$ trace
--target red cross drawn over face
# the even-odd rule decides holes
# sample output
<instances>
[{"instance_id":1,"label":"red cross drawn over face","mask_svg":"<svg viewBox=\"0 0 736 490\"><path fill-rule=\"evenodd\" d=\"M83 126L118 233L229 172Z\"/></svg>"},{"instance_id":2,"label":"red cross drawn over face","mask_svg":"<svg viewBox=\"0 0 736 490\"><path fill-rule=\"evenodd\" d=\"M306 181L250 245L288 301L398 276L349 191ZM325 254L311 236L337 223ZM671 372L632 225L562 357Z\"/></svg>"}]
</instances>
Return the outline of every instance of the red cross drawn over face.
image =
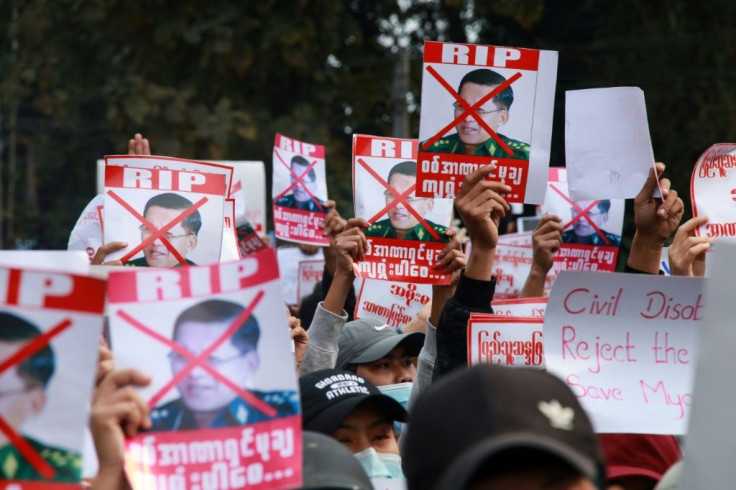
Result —
<instances>
[{"instance_id":1,"label":"red cross drawn over face","mask_svg":"<svg viewBox=\"0 0 736 490\"><path fill-rule=\"evenodd\" d=\"M286 163L275 148L274 152L281 163L288 169L294 180L291 185L287 187L284 191L275 197L274 200L276 201L288 193L298 185L308 194L310 198L321 211L325 208L320 203L318 199L314 196L303 182L303 180L316 165L318 160L314 160L301 175L297 175L292 169L290 165Z\"/></svg>"},{"instance_id":2,"label":"red cross drawn over face","mask_svg":"<svg viewBox=\"0 0 736 490\"><path fill-rule=\"evenodd\" d=\"M221 335L208 347L197 356L175 342L163 336L122 310L117 310L116 315L138 330L164 344L187 360L189 364L182 369L156 393L152 396L148 403L152 407L156 406L165 395L178 384L196 368L200 368L206 371L216 379L253 407L270 417L275 417L276 410L222 374L206 362L211 354L233 335L250 316L265 294L261 289L256 295L249 306L242 311L231 323L225 332Z\"/></svg>"},{"instance_id":3,"label":"red cross drawn over face","mask_svg":"<svg viewBox=\"0 0 736 490\"><path fill-rule=\"evenodd\" d=\"M369 172L369 174L385 188L389 192L394 196L394 200L388 204L371 218L367 221L372 224L379 218L398 205L401 204L413 215L427 232L436 240L440 240L438 233L424 220L423 216L412 207L406 200L407 196L415 191L416 183L406 189L403 193L399 193L395 190L385 181L362 159L358 158L357 160L360 165Z\"/></svg>"},{"instance_id":4,"label":"red cross drawn over face","mask_svg":"<svg viewBox=\"0 0 736 490\"><path fill-rule=\"evenodd\" d=\"M518 72L497 86L482 98L470 106L436 70L430 65L427 70L453 97L463 107L464 111L421 146L425 150L440 139L450 130L469 115L473 117L478 123L495 141L504 151L508 156L513 156L514 152L511 149L485 121L476 112L483 104L490 100L504 90L521 77L521 73Z\"/></svg>"},{"instance_id":5,"label":"red cross drawn over face","mask_svg":"<svg viewBox=\"0 0 736 490\"><path fill-rule=\"evenodd\" d=\"M575 209L578 214L562 227L566 229L582 218L586 219L591 226L607 246L610 242L605 235L588 214L591 209L597 206L600 200L593 202L582 210L575 202L571 200L559 189L550 183L550 187Z\"/></svg>"},{"instance_id":6,"label":"red cross drawn over face","mask_svg":"<svg viewBox=\"0 0 736 490\"><path fill-rule=\"evenodd\" d=\"M0 416L0 429L8 438L10 442L18 451L25 460L44 478L48 480L52 479L56 473L53 467L18 433ZM11 356L0 362L0 375L11 367L19 364L38 352L50 343L51 339L58 335L73 325L71 319L64 319L53 327L45 332L39 335L19 349Z\"/></svg>"},{"instance_id":7,"label":"red cross drawn over face","mask_svg":"<svg viewBox=\"0 0 736 490\"><path fill-rule=\"evenodd\" d=\"M120 258L121 262L125 263L142 250L157 239L172 253L181 266L187 266L188 264L186 260L170 242L165 235L168 231L185 219L208 201L208 198L204 197L178 215L170 222L158 229L113 191L109 190L107 194L122 206L147 228L152 233L149 237L145 239L137 246Z\"/></svg>"}]
</instances>

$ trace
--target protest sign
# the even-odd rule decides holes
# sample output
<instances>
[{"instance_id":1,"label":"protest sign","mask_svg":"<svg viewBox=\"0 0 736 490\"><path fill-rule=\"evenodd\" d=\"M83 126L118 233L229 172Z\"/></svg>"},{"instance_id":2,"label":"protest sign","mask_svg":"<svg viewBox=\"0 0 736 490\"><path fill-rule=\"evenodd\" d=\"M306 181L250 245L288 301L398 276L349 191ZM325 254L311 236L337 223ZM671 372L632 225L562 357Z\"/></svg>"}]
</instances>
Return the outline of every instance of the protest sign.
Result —
<instances>
[{"instance_id":1,"label":"protest sign","mask_svg":"<svg viewBox=\"0 0 736 490\"><path fill-rule=\"evenodd\" d=\"M495 252L493 265L494 269L493 275L496 279L495 299L509 299L518 298L530 272L533 262L533 248L529 246L515 245L503 243L499 240ZM545 279L544 292L549 292L560 270L559 266L556 262L548 272Z\"/></svg>"},{"instance_id":2,"label":"protest sign","mask_svg":"<svg viewBox=\"0 0 736 490\"><path fill-rule=\"evenodd\" d=\"M101 194L94 197L86 206L75 224L68 241L67 250L72 251L83 251L88 255L90 262L103 242L103 235L98 207L103 205L104 198Z\"/></svg>"},{"instance_id":3,"label":"protest sign","mask_svg":"<svg viewBox=\"0 0 736 490\"><path fill-rule=\"evenodd\" d=\"M509 233L498 236L498 243L506 245L519 246L529 248L533 247L532 237L533 233L531 232L521 232L517 233Z\"/></svg>"},{"instance_id":4,"label":"protest sign","mask_svg":"<svg viewBox=\"0 0 736 490\"><path fill-rule=\"evenodd\" d=\"M277 238L294 242L317 245L329 245L329 237L323 237L320 225L329 209L326 204L327 194L324 146L307 143L292 139L277 133L275 137L273 156L273 181L272 185L274 230Z\"/></svg>"},{"instance_id":5,"label":"protest sign","mask_svg":"<svg viewBox=\"0 0 736 490\"><path fill-rule=\"evenodd\" d=\"M552 214L562 217L563 230L563 246L555 255L554 261L558 263L561 270L583 270L611 272L615 270L622 235L625 203L622 199L611 200L607 199L584 201L573 201L569 196L567 185L567 174L564 168L555 167L549 169L548 191L542 209L543 214Z\"/></svg>"},{"instance_id":6,"label":"protest sign","mask_svg":"<svg viewBox=\"0 0 736 490\"><path fill-rule=\"evenodd\" d=\"M451 221L453 202L449 199L420 198L415 195L417 166L416 161L417 140L386 138L362 135L353 135L353 188L356 217L364 218L372 225L363 232L369 242L365 260L355 264L357 277L421 283L448 284L451 276L436 273L432 267L449 240L445 232Z\"/></svg>"},{"instance_id":7,"label":"protest sign","mask_svg":"<svg viewBox=\"0 0 736 490\"><path fill-rule=\"evenodd\" d=\"M698 355L698 339L703 312L702 279L686 277L667 277L637 274L609 274L563 271L557 279L546 310L544 325L544 352L547 369L567 382L589 415L597 432L618 433L684 434L692 401L692 384L693 368Z\"/></svg>"},{"instance_id":8,"label":"protest sign","mask_svg":"<svg viewBox=\"0 0 736 490\"><path fill-rule=\"evenodd\" d=\"M301 304L302 299L312 293L315 287L322 279L325 265L325 261L321 259L322 260L307 260L298 262L297 281L297 292L296 290L298 304Z\"/></svg>"},{"instance_id":9,"label":"protest sign","mask_svg":"<svg viewBox=\"0 0 736 490\"><path fill-rule=\"evenodd\" d=\"M105 298L105 283L101 280L67 273L0 267L0 338L2 342L0 353L0 390L4 399L0 409L0 430L4 441L0 449L0 476L4 488L56 489L79 488L82 467L81 454L97 362Z\"/></svg>"},{"instance_id":10,"label":"protest sign","mask_svg":"<svg viewBox=\"0 0 736 490\"><path fill-rule=\"evenodd\" d=\"M704 288L705 306L699 342L699 353L694 374L694 395L696 402L692 410L684 453L683 477L678 488L688 489L705 488L730 488L733 483L733 456L736 452L736 427L733 423L733 408L736 404L736 388L730 375L733 371L733 354L736 349L736 331L732 326L734 298L733 279L736 275L736 245L724 242L718 244L708 258L712 272Z\"/></svg>"},{"instance_id":11,"label":"protest sign","mask_svg":"<svg viewBox=\"0 0 736 490\"><path fill-rule=\"evenodd\" d=\"M199 267L136 270L110 273L108 294L111 336L118 369L136 368L152 376L152 384L138 391L151 407L152 429L126 441L126 471L133 488L187 488L199 485L203 488L292 488L299 485L301 468L301 424L294 362L275 255L272 248L238 261Z\"/></svg>"},{"instance_id":12,"label":"protest sign","mask_svg":"<svg viewBox=\"0 0 736 490\"><path fill-rule=\"evenodd\" d=\"M417 196L454 198L465 176L483 165L494 164L498 167L489 175L489 179L499 181L511 186L512 190L505 198L509 202L541 203L544 197L545 183L549 161L557 64L557 52L517 48L433 42L425 42L422 84L417 183Z\"/></svg>"},{"instance_id":13,"label":"protest sign","mask_svg":"<svg viewBox=\"0 0 736 490\"><path fill-rule=\"evenodd\" d=\"M108 255L108 260L121 260L124 264L145 267L173 267L179 265L189 265L217 263L220 258L223 229L224 203L226 184L225 175L197 172L127 167L108 165L106 169L105 217L107 225L105 229L105 242L120 241L129 243L126 248Z\"/></svg>"},{"instance_id":14,"label":"protest sign","mask_svg":"<svg viewBox=\"0 0 736 490\"><path fill-rule=\"evenodd\" d=\"M407 482L405 478L372 478L371 480L374 490L407 490Z\"/></svg>"},{"instance_id":15,"label":"protest sign","mask_svg":"<svg viewBox=\"0 0 736 490\"><path fill-rule=\"evenodd\" d=\"M239 225L236 230L236 234L238 243L238 247L241 257L241 258L264 249L268 247L268 246L260 237L247 220L243 224Z\"/></svg>"},{"instance_id":16,"label":"protest sign","mask_svg":"<svg viewBox=\"0 0 736 490\"><path fill-rule=\"evenodd\" d=\"M242 199L244 204L243 209L243 214L236 213L236 225L241 226L248 222L253 228L257 234L262 235L266 234L266 178L264 161L222 161L217 163L231 165L234 171L231 195Z\"/></svg>"},{"instance_id":17,"label":"protest sign","mask_svg":"<svg viewBox=\"0 0 736 490\"><path fill-rule=\"evenodd\" d=\"M83 275L88 275L90 267L88 255L81 251L51 251L45 250L41 251L33 250L0 250L0 266L9 267L38 269L59 271Z\"/></svg>"},{"instance_id":18,"label":"protest sign","mask_svg":"<svg viewBox=\"0 0 736 490\"><path fill-rule=\"evenodd\" d=\"M528 297L523 298L500 300L492 300L491 305L495 315L508 316L544 318L545 309L548 301L548 297Z\"/></svg>"},{"instance_id":19,"label":"protest sign","mask_svg":"<svg viewBox=\"0 0 736 490\"><path fill-rule=\"evenodd\" d=\"M495 315L472 313L468 322L468 365L473 365L485 363L517 367L544 367L543 350L543 318Z\"/></svg>"},{"instance_id":20,"label":"protest sign","mask_svg":"<svg viewBox=\"0 0 736 490\"><path fill-rule=\"evenodd\" d=\"M637 197L655 163L649 131L643 91L637 87L616 87L566 91L565 120L565 142L566 164L569 171L570 195L572 200L626 199ZM658 189L656 197L662 197Z\"/></svg>"},{"instance_id":21,"label":"protest sign","mask_svg":"<svg viewBox=\"0 0 736 490\"><path fill-rule=\"evenodd\" d=\"M235 203L233 199L226 199L224 203L224 216L222 240L220 257L219 261L222 262L237 260L241 258L238 244L235 223Z\"/></svg>"},{"instance_id":22,"label":"protest sign","mask_svg":"<svg viewBox=\"0 0 736 490\"><path fill-rule=\"evenodd\" d=\"M365 279L358 290L354 315L356 319L370 318L383 322L387 325L396 328L403 327L419 314L423 307L432 299L432 290L430 285Z\"/></svg>"},{"instance_id":23,"label":"protest sign","mask_svg":"<svg viewBox=\"0 0 736 490\"><path fill-rule=\"evenodd\" d=\"M736 185L736 143L712 145L702 154L694 166L691 181L691 199L694 216L705 216L709 218L708 223L696 229L697 236L713 238L723 238L730 241L736 241Z\"/></svg>"},{"instance_id":24,"label":"protest sign","mask_svg":"<svg viewBox=\"0 0 736 490\"><path fill-rule=\"evenodd\" d=\"M320 252L313 254L309 254L302 251L299 247L289 246L279 246L277 250L279 272L281 279L284 297L287 305L296 305L300 302L297 295L298 273L298 264L303 261L312 260L318 260L324 258Z\"/></svg>"}]
</instances>

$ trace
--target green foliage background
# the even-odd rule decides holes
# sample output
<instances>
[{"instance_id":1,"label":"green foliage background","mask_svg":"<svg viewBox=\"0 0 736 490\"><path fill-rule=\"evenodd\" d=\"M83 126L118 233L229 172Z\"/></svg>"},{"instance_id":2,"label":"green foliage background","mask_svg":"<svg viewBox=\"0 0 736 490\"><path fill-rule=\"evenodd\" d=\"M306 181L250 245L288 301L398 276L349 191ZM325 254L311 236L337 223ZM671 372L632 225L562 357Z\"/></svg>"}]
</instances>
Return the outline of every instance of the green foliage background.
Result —
<instances>
[{"instance_id":1,"label":"green foliage background","mask_svg":"<svg viewBox=\"0 0 736 490\"><path fill-rule=\"evenodd\" d=\"M65 249L69 232L86 202L94 196L94 161L103 155L124 152L130 135L140 131L151 140L154 153L187 158L264 160L269 168L274 132L327 145L330 195L340 200L343 213L351 216L350 144L352 132L391 135L395 101L390 97L397 44L407 45L410 56L410 136L417 136L422 42L428 40L483 43L556 50L560 52L552 164L564 165L564 90L612 86L640 86L645 92L655 156L668 164L667 174L688 203L690 169L699 155L712 143L733 141L736 124L736 2L721 0L694 2L686 0L641 1L445 0L263 0L259 1L129 0L1 0L0 5L0 120L2 246Z\"/></svg>"}]
</instances>

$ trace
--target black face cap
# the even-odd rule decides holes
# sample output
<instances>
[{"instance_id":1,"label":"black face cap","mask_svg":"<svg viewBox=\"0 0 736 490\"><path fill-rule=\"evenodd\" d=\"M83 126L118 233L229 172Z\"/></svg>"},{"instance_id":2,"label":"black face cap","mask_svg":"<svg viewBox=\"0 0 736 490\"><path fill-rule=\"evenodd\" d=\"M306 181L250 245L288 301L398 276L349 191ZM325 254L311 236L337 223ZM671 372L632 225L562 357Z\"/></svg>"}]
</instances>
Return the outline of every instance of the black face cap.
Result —
<instances>
[{"instance_id":1,"label":"black face cap","mask_svg":"<svg viewBox=\"0 0 736 490\"><path fill-rule=\"evenodd\" d=\"M521 368L509 368L491 365L481 365L453 373L433 384L419 397L412 410L412 420L406 437L402 463L409 490L455 490L464 488L481 464L488 464L494 455L509 449L524 448L547 452L565 462L596 483L602 482L603 474L603 458L590 422L575 396L563 381L543 371Z\"/></svg>"}]
</instances>

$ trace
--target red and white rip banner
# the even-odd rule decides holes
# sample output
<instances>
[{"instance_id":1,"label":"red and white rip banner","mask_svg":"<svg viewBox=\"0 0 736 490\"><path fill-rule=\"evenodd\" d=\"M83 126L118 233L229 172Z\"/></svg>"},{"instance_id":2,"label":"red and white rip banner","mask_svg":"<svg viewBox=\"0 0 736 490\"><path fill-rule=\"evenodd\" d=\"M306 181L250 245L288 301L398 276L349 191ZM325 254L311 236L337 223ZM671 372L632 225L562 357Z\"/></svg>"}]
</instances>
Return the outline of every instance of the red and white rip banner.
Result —
<instances>
[{"instance_id":1,"label":"red and white rip banner","mask_svg":"<svg viewBox=\"0 0 736 490\"><path fill-rule=\"evenodd\" d=\"M139 392L151 408L152 429L126 441L126 471L134 489L165 488L292 488L301 484L301 420L294 362L275 254L270 248L237 261L201 267L138 270L110 273L108 298L111 336L118 368L136 368L151 375L153 381Z\"/></svg>"},{"instance_id":2,"label":"red and white rip banner","mask_svg":"<svg viewBox=\"0 0 736 490\"><path fill-rule=\"evenodd\" d=\"M419 139L417 195L431 197L454 197L465 176L483 165L495 164L497 168L489 175L489 179L503 182L513 188L505 197L508 202L522 202L541 204L545 190L544 186L549 160L557 64L557 52L495 46L433 42L425 42Z\"/></svg>"},{"instance_id":3,"label":"red and white rip banner","mask_svg":"<svg viewBox=\"0 0 736 490\"><path fill-rule=\"evenodd\" d=\"M448 284L451 276L438 273L433 269L438 255L445 247L449 239L445 232L450 223L452 212L452 200L416 197L417 168L416 159L417 140L388 138L360 135L353 135L353 190L356 216L366 219L372 225L364 232L368 242L365 260L356 263L356 275L360 277L385 280L432 284Z\"/></svg>"},{"instance_id":4,"label":"red and white rip banner","mask_svg":"<svg viewBox=\"0 0 736 490\"><path fill-rule=\"evenodd\" d=\"M322 236L322 230L320 226L325 215L329 210L326 205L327 194L324 146L302 142L276 133L273 152L273 180L272 187L274 230L277 238L294 242L316 245L329 245L329 239Z\"/></svg>"}]
</instances>

